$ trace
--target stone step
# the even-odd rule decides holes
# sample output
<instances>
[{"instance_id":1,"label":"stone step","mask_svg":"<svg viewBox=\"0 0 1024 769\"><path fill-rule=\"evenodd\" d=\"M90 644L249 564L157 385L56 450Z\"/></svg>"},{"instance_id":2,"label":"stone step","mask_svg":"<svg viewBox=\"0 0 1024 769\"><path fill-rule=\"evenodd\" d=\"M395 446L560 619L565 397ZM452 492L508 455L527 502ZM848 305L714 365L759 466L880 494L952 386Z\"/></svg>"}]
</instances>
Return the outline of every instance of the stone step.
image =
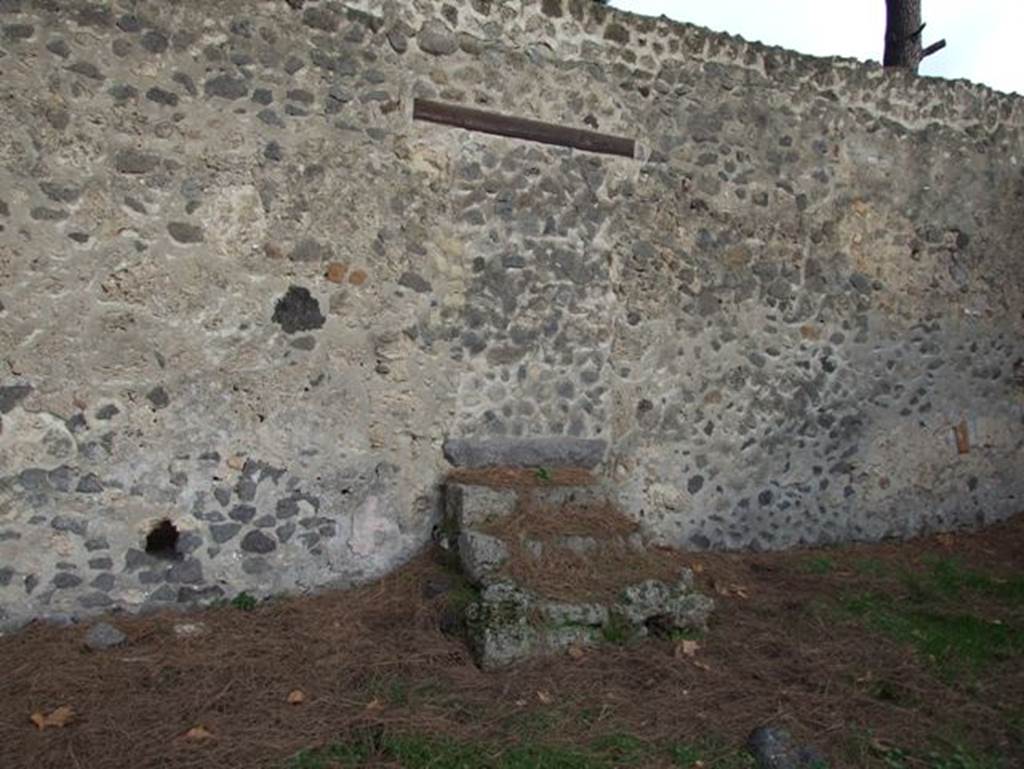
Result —
<instances>
[{"instance_id":1,"label":"stone step","mask_svg":"<svg viewBox=\"0 0 1024 769\"><path fill-rule=\"evenodd\" d=\"M443 452L446 459L456 467L475 468L498 467L529 468L560 468L573 467L592 469L603 461L607 446L606 441L599 439L589 439L564 436L546 437L506 438L450 438L444 442Z\"/></svg>"},{"instance_id":2,"label":"stone step","mask_svg":"<svg viewBox=\"0 0 1024 769\"><path fill-rule=\"evenodd\" d=\"M614 516L615 491L610 482L594 475L586 467L534 468L492 466L484 468L459 468L451 472L444 486L446 536L449 547L457 551L459 563L467 579L481 591L479 599L469 606L466 615L467 637L479 665L485 669L499 668L533 656L552 653L572 645L593 645L610 635L642 637L654 623L658 628L704 630L714 602L695 590L691 571L680 568L675 578L624 583L602 599L572 602L541 594L509 578L502 570L515 555L542 562L551 548L566 549L589 562L606 564L606 554L624 549L642 552L646 546L640 534L617 524L605 532L549 534L546 543L519 535L509 542L496 535L503 520L529 509L549 511L552 516L582 514L592 505L609 506Z\"/></svg>"}]
</instances>

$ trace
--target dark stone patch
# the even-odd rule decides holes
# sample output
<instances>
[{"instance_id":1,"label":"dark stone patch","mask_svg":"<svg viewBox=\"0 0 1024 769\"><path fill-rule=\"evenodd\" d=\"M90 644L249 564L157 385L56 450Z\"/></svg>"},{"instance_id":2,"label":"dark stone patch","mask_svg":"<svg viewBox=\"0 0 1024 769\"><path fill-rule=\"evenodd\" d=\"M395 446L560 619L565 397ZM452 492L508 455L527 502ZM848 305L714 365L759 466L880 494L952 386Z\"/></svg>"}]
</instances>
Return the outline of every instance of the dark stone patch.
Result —
<instances>
[{"instance_id":1,"label":"dark stone patch","mask_svg":"<svg viewBox=\"0 0 1024 769\"><path fill-rule=\"evenodd\" d=\"M80 493L99 493L103 491L104 485L95 474L89 473L80 479L76 487L76 491Z\"/></svg>"},{"instance_id":2,"label":"dark stone patch","mask_svg":"<svg viewBox=\"0 0 1024 769\"><path fill-rule=\"evenodd\" d=\"M293 285L289 287L285 295L276 301L272 321L279 323L286 333L293 333L321 328L325 322L325 318L321 313L319 303L306 288Z\"/></svg>"},{"instance_id":3,"label":"dark stone patch","mask_svg":"<svg viewBox=\"0 0 1024 769\"><path fill-rule=\"evenodd\" d=\"M129 39L119 38L112 42L111 49L114 55L120 58L123 58L131 53L133 46L132 42Z\"/></svg>"},{"instance_id":4,"label":"dark stone patch","mask_svg":"<svg viewBox=\"0 0 1024 769\"><path fill-rule=\"evenodd\" d=\"M690 494L696 494L701 490L704 484L704 477L700 473L689 478L687 482L687 488Z\"/></svg>"},{"instance_id":5,"label":"dark stone patch","mask_svg":"<svg viewBox=\"0 0 1024 769\"><path fill-rule=\"evenodd\" d=\"M67 66L68 70L87 78L102 81L105 77L96 65L90 62L83 61L79 61Z\"/></svg>"},{"instance_id":6,"label":"dark stone patch","mask_svg":"<svg viewBox=\"0 0 1024 769\"><path fill-rule=\"evenodd\" d=\"M12 24L10 25L4 25L3 32L5 38L11 41L28 40L34 35L34 26L27 24Z\"/></svg>"},{"instance_id":7,"label":"dark stone patch","mask_svg":"<svg viewBox=\"0 0 1024 769\"><path fill-rule=\"evenodd\" d=\"M179 594L173 587L164 584L148 597L150 601L165 602L169 602L176 601ZM188 588L182 588L183 591Z\"/></svg>"},{"instance_id":8,"label":"dark stone patch","mask_svg":"<svg viewBox=\"0 0 1024 769\"><path fill-rule=\"evenodd\" d=\"M48 42L46 46L47 50L55 55L65 59L69 57L71 53L70 47L65 40L58 38Z\"/></svg>"},{"instance_id":9,"label":"dark stone patch","mask_svg":"<svg viewBox=\"0 0 1024 769\"><path fill-rule=\"evenodd\" d=\"M45 117L47 121L55 130L62 131L67 128L70 122L70 116L67 110L59 108L48 108L45 112Z\"/></svg>"},{"instance_id":10,"label":"dark stone patch","mask_svg":"<svg viewBox=\"0 0 1024 769\"><path fill-rule=\"evenodd\" d=\"M128 33L135 33L143 30L143 24L140 18L133 14L124 14L117 19L116 26L122 31Z\"/></svg>"},{"instance_id":11,"label":"dark stone patch","mask_svg":"<svg viewBox=\"0 0 1024 769\"><path fill-rule=\"evenodd\" d=\"M89 585L97 590L108 591L114 587L116 579L114 575L109 573L104 573L96 576Z\"/></svg>"},{"instance_id":12,"label":"dark stone patch","mask_svg":"<svg viewBox=\"0 0 1024 769\"><path fill-rule=\"evenodd\" d=\"M199 584L203 582L203 574L201 562L194 558L189 558L184 560L177 562L170 566L166 573L166 582L174 584Z\"/></svg>"},{"instance_id":13,"label":"dark stone patch","mask_svg":"<svg viewBox=\"0 0 1024 769\"><path fill-rule=\"evenodd\" d=\"M8 413L34 389L29 385L10 385L8 386L0 386L0 414L4 414Z\"/></svg>"},{"instance_id":14,"label":"dark stone patch","mask_svg":"<svg viewBox=\"0 0 1024 769\"><path fill-rule=\"evenodd\" d=\"M108 607L113 605L113 599L108 595L103 592L94 592L78 598L78 603L84 608L91 609ZM99 575L94 582L94 587L103 578L110 577L110 588L100 588L100 590L110 590L113 586L113 579L112 575Z\"/></svg>"},{"instance_id":15,"label":"dark stone patch","mask_svg":"<svg viewBox=\"0 0 1024 769\"><path fill-rule=\"evenodd\" d=\"M106 571L113 568L113 562L111 558L107 556L90 559L88 563L89 568L93 570Z\"/></svg>"},{"instance_id":16,"label":"dark stone patch","mask_svg":"<svg viewBox=\"0 0 1024 769\"><path fill-rule=\"evenodd\" d=\"M13 569L10 567L2 567L0 570L0 586L5 587L9 585L13 577L14 573Z\"/></svg>"},{"instance_id":17,"label":"dark stone patch","mask_svg":"<svg viewBox=\"0 0 1024 769\"><path fill-rule=\"evenodd\" d=\"M253 91L251 98L252 101L258 104L265 105L270 105L273 101L273 94L270 89L262 88L258 88Z\"/></svg>"},{"instance_id":18,"label":"dark stone patch","mask_svg":"<svg viewBox=\"0 0 1024 769\"><path fill-rule=\"evenodd\" d=\"M189 95L195 97L198 92L196 86L192 77L185 73L181 72L177 72L172 75L172 80L182 86Z\"/></svg>"},{"instance_id":19,"label":"dark stone patch","mask_svg":"<svg viewBox=\"0 0 1024 769\"><path fill-rule=\"evenodd\" d=\"M449 462L455 466L480 468L500 466L517 467L570 467L593 468L602 461L607 444L604 440L556 436L545 438L513 438L467 439L451 438L445 441L443 448L444 455Z\"/></svg>"},{"instance_id":20,"label":"dark stone patch","mask_svg":"<svg viewBox=\"0 0 1024 769\"><path fill-rule=\"evenodd\" d=\"M276 162L281 161L283 157L281 146L275 141L271 141L266 144L264 148L263 155L266 159Z\"/></svg>"},{"instance_id":21,"label":"dark stone patch","mask_svg":"<svg viewBox=\"0 0 1024 769\"><path fill-rule=\"evenodd\" d=\"M169 45L168 37L163 33L157 30L150 30L143 35L141 41L142 47L147 51L154 54L160 54L166 51Z\"/></svg>"},{"instance_id":22,"label":"dark stone patch","mask_svg":"<svg viewBox=\"0 0 1024 769\"><path fill-rule=\"evenodd\" d=\"M109 544L105 537L97 537L86 540L85 545L87 551L92 552L99 550L105 550L109 549Z\"/></svg>"},{"instance_id":23,"label":"dark stone patch","mask_svg":"<svg viewBox=\"0 0 1024 769\"><path fill-rule=\"evenodd\" d=\"M230 501L231 496L231 492L229 488L222 486L214 488L213 494L218 503L223 507L226 507Z\"/></svg>"},{"instance_id":24,"label":"dark stone patch","mask_svg":"<svg viewBox=\"0 0 1024 769\"><path fill-rule=\"evenodd\" d=\"M170 399L165 389L161 386L157 386L150 390L146 395L147 400L149 400L155 410L160 410L167 407L170 403Z\"/></svg>"},{"instance_id":25,"label":"dark stone patch","mask_svg":"<svg viewBox=\"0 0 1024 769\"><path fill-rule=\"evenodd\" d=\"M82 244L88 242L91 236L87 233L79 232L72 232L68 233L67 237L77 243Z\"/></svg>"},{"instance_id":26,"label":"dark stone patch","mask_svg":"<svg viewBox=\"0 0 1024 769\"><path fill-rule=\"evenodd\" d=\"M75 17L75 22L82 26L89 26L102 28L111 26L113 23L113 16L112 12L109 8L101 6L87 6L80 9Z\"/></svg>"},{"instance_id":27,"label":"dark stone patch","mask_svg":"<svg viewBox=\"0 0 1024 769\"><path fill-rule=\"evenodd\" d=\"M155 169L161 161L160 157L152 154L142 152L132 149L125 149L116 153L114 157L115 168L118 172L126 174L145 174Z\"/></svg>"},{"instance_id":28,"label":"dark stone patch","mask_svg":"<svg viewBox=\"0 0 1024 769\"><path fill-rule=\"evenodd\" d=\"M163 106L176 107L179 103L179 97L176 93L154 86L145 93L148 100Z\"/></svg>"},{"instance_id":29,"label":"dark stone patch","mask_svg":"<svg viewBox=\"0 0 1024 769\"><path fill-rule=\"evenodd\" d=\"M73 185L50 182L40 182L39 187L47 197L55 202L72 204L77 201L81 194L81 189Z\"/></svg>"},{"instance_id":30,"label":"dark stone patch","mask_svg":"<svg viewBox=\"0 0 1024 769\"><path fill-rule=\"evenodd\" d=\"M313 238L305 238L297 243L289 255L290 261L303 262L310 262L330 260L333 256L333 251L329 245L325 245Z\"/></svg>"},{"instance_id":31,"label":"dark stone patch","mask_svg":"<svg viewBox=\"0 0 1024 769\"><path fill-rule=\"evenodd\" d=\"M298 102L307 106L313 104L315 96L310 91L303 89L292 89L287 91L286 98L289 100Z\"/></svg>"},{"instance_id":32,"label":"dark stone patch","mask_svg":"<svg viewBox=\"0 0 1024 769\"><path fill-rule=\"evenodd\" d=\"M76 587L82 584L82 579L76 575L65 572L61 572L54 576L50 583L57 589L67 589Z\"/></svg>"},{"instance_id":33,"label":"dark stone patch","mask_svg":"<svg viewBox=\"0 0 1024 769\"><path fill-rule=\"evenodd\" d=\"M69 492L73 485L74 479L76 475L76 471L67 465L62 465L48 472L48 480L51 486L55 489L62 492Z\"/></svg>"},{"instance_id":34,"label":"dark stone patch","mask_svg":"<svg viewBox=\"0 0 1024 769\"><path fill-rule=\"evenodd\" d=\"M333 32L337 30L339 23L337 16L328 9L316 7L317 8L307 8L303 13L303 22L306 26L326 32Z\"/></svg>"},{"instance_id":35,"label":"dark stone patch","mask_svg":"<svg viewBox=\"0 0 1024 769\"><path fill-rule=\"evenodd\" d=\"M30 209L30 217L35 220L40 221L61 221L68 218L69 213L62 209L54 209L42 206L37 206Z\"/></svg>"},{"instance_id":36,"label":"dark stone patch","mask_svg":"<svg viewBox=\"0 0 1024 769\"><path fill-rule=\"evenodd\" d=\"M109 420L120 412L116 405L112 404L106 404L97 410L94 415L97 420Z\"/></svg>"},{"instance_id":37,"label":"dark stone patch","mask_svg":"<svg viewBox=\"0 0 1024 769\"><path fill-rule=\"evenodd\" d=\"M186 244L194 244L204 242L204 234L202 228L196 225L184 222L173 221L168 223L167 230L172 239L179 243Z\"/></svg>"},{"instance_id":38,"label":"dark stone patch","mask_svg":"<svg viewBox=\"0 0 1024 769\"><path fill-rule=\"evenodd\" d=\"M148 212L143 203L135 198L127 195L124 200L125 205L132 210L143 215L147 214Z\"/></svg>"},{"instance_id":39,"label":"dark stone patch","mask_svg":"<svg viewBox=\"0 0 1024 769\"><path fill-rule=\"evenodd\" d=\"M281 128L285 127L285 123L280 117L275 110L267 108L259 111L257 114L257 118L262 122L267 125Z\"/></svg>"},{"instance_id":40,"label":"dark stone patch","mask_svg":"<svg viewBox=\"0 0 1024 769\"><path fill-rule=\"evenodd\" d=\"M408 48L408 41L407 36L403 30L396 27L388 31L387 36L388 41L394 51L400 54L404 53Z\"/></svg>"},{"instance_id":41,"label":"dark stone patch","mask_svg":"<svg viewBox=\"0 0 1024 769\"><path fill-rule=\"evenodd\" d=\"M284 544L288 542L296 530L296 525L291 522L278 527L275 532L280 543Z\"/></svg>"},{"instance_id":42,"label":"dark stone patch","mask_svg":"<svg viewBox=\"0 0 1024 769\"><path fill-rule=\"evenodd\" d=\"M222 544L232 539L241 529L241 524L233 522L228 523L210 525L210 531L213 541L218 544Z\"/></svg>"},{"instance_id":43,"label":"dark stone patch","mask_svg":"<svg viewBox=\"0 0 1024 769\"><path fill-rule=\"evenodd\" d=\"M255 507L248 505L236 505L228 514L230 519L243 523L247 523L252 520L255 515L256 511Z\"/></svg>"},{"instance_id":44,"label":"dark stone patch","mask_svg":"<svg viewBox=\"0 0 1024 769\"><path fill-rule=\"evenodd\" d=\"M399 285L410 289L418 293L428 293L432 291L432 284L415 272L409 271L405 271L400 277L398 281Z\"/></svg>"},{"instance_id":45,"label":"dark stone patch","mask_svg":"<svg viewBox=\"0 0 1024 769\"><path fill-rule=\"evenodd\" d=\"M309 351L315 348L316 344L316 339L312 336L305 336L294 339L290 342L290 346L295 349L306 351Z\"/></svg>"},{"instance_id":46,"label":"dark stone patch","mask_svg":"<svg viewBox=\"0 0 1024 769\"><path fill-rule=\"evenodd\" d=\"M204 85L204 92L207 97L218 97L230 100L242 98L248 94L249 88L247 81L242 78L235 78L224 73L206 81Z\"/></svg>"},{"instance_id":47,"label":"dark stone patch","mask_svg":"<svg viewBox=\"0 0 1024 769\"><path fill-rule=\"evenodd\" d=\"M542 5L542 12L546 15L553 18L560 18L563 14L561 0L543 0Z\"/></svg>"},{"instance_id":48,"label":"dark stone patch","mask_svg":"<svg viewBox=\"0 0 1024 769\"><path fill-rule=\"evenodd\" d=\"M294 55L287 58L284 64L284 69L288 75L293 75L305 66L304 60Z\"/></svg>"},{"instance_id":49,"label":"dark stone patch","mask_svg":"<svg viewBox=\"0 0 1024 769\"><path fill-rule=\"evenodd\" d=\"M40 468L27 468L18 473L18 482L25 490L32 491L45 491L49 489L49 476L47 470Z\"/></svg>"},{"instance_id":50,"label":"dark stone patch","mask_svg":"<svg viewBox=\"0 0 1024 769\"><path fill-rule=\"evenodd\" d=\"M136 88L127 84L116 84L107 91L117 102L133 99L139 94Z\"/></svg>"},{"instance_id":51,"label":"dark stone patch","mask_svg":"<svg viewBox=\"0 0 1024 769\"><path fill-rule=\"evenodd\" d=\"M458 41L456 36L448 27L438 20L430 20L425 23L417 35L417 42L420 49L427 53L437 56L442 56L451 54L458 50Z\"/></svg>"},{"instance_id":52,"label":"dark stone patch","mask_svg":"<svg viewBox=\"0 0 1024 769\"><path fill-rule=\"evenodd\" d=\"M264 532L257 530L248 532L241 542L241 548L248 552L263 554L268 553L276 549L277 545L275 541L268 536Z\"/></svg>"},{"instance_id":53,"label":"dark stone patch","mask_svg":"<svg viewBox=\"0 0 1024 769\"><path fill-rule=\"evenodd\" d=\"M268 514L256 519L253 523L253 525L259 528L271 528L275 526L277 522L274 516Z\"/></svg>"},{"instance_id":54,"label":"dark stone patch","mask_svg":"<svg viewBox=\"0 0 1024 769\"><path fill-rule=\"evenodd\" d=\"M623 45L629 42L630 36L629 32L624 25L613 23L606 27L603 35L604 39Z\"/></svg>"}]
</instances>

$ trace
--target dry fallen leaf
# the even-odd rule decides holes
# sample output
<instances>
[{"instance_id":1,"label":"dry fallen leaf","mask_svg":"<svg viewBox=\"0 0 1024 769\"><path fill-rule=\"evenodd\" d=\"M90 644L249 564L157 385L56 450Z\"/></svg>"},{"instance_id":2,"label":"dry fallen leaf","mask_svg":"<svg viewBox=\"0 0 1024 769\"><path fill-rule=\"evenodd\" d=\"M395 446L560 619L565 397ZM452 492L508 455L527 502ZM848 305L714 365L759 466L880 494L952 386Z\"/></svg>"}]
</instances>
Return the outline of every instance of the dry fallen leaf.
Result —
<instances>
[{"instance_id":1,"label":"dry fallen leaf","mask_svg":"<svg viewBox=\"0 0 1024 769\"><path fill-rule=\"evenodd\" d=\"M694 660L693 663L695 667L706 672L710 672L711 666L705 663L700 661Z\"/></svg>"},{"instance_id":2,"label":"dry fallen leaf","mask_svg":"<svg viewBox=\"0 0 1024 769\"><path fill-rule=\"evenodd\" d=\"M691 571L695 574L700 574L704 572L704 567L702 563L698 562L691 563Z\"/></svg>"},{"instance_id":3,"label":"dry fallen leaf","mask_svg":"<svg viewBox=\"0 0 1024 769\"><path fill-rule=\"evenodd\" d=\"M236 470L240 470L244 467L245 463L245 457L239 455L235 455L227 459L227 465L231 468Z\"/></svg>"},{"instance_id":4,"label":"dry fallen leaf","mask_svg":"<svg viewBox=\"0 0 1024 769\"><path fill-rule=\"evenodd\" d=\"M377 696L366 705L366 710L371 711L376 711L382 709L384 706L384 702Z\"/></svg>"},{"instance_id":5,"label":"dry fallen leaf","mask_svg":"<svg viewBox=\"0 0 1024 769\"><path fill-rule=\"evenodd\" d=\"M953 535L946 533L936 535L936 539L938 543L942 546L946 548L950 548L954 545L955 541Z\"/></svg>"},{"instance_id":6,"label":"dry fallen leaf","mask_svg":"<svg viewBox=\"0 0 1024 769\"><path fill-rule=\"evenodd\" d=\"M287 701L289 704L296 705L303 703L305 698L304 694L300 689L295 689L289 693L287 697Z\"/></svg>"},{"instance_id":7,"label":"dry fallen leaf","mask_svg":"<svg viewBox=\"0 0 1024 769\"><path fill-rule=\"evenodd\" d=\"M36 725L38 729L42 730L48 727L63 727L74 718L74 710L69 706L65 705L56 708L51 713L47 714L37 711L30 716L30 720Z\"/></svg>"},{"instance_id":8,"label":"dry fallen leaf","mask_svg":"<svg viewBox=\"0 0 1024 769\"><path fill-rule=\"evenodd\" d=\"M696 641L687 639L683 639L676 644L674 651L674 655L676 658L689 657L693 657L700 647Z\"/></svg>"},{"instance_id":9,"label":"dry fallen leaf","mask_svg":"<svg viewBox=\"0 0 1024 769\"><path fill-rule=\"evenodd\" d=\"M540 702L545 705L553 703L553 697L548 691L544 690L537 690L537 697Z\"/></svg>"},{"instance_id":10,"label":"dry fallen leaf","mask_svg":"<svg viewBox=\"0 0 1024 769\"><path fill-rule=\"evenodd\" d=\"M527 705L527 701L524 699L519 699L515 701L515 705L518 707L524 707Z\"/></svg>"},{"instance_id":11,"label":"dry fallen leaf","mask_svg":"<svg viewBox=\"0 0 1024 769\"><path fill-rule=\"evenodd\" d=\"M578 644L570 644L567 650L568 656L574 660L578 660L582 659L585 653L582 647Z\"/></svg>"},{"instance_id":12,"label":"dry fallen leaf","mask_svg":"<svg viewBox=\"0 0 1024 769\"><path fill-rule=\"evenodd\" d=\"M202 725L198 725L191 728L182 736L186 739L195 740L211 739L214 735Z\"/></svg>"}]
</instances>

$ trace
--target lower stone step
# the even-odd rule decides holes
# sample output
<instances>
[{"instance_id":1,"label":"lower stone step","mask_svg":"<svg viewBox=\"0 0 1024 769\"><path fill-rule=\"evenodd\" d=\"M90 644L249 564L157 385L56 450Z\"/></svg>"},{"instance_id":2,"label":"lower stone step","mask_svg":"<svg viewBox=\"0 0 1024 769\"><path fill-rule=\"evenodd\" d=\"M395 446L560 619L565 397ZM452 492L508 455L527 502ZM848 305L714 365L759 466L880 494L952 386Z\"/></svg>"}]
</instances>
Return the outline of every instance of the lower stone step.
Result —
<instances>
[{"instance_id":1,"label":"lower stone step","mask_svg":"<svg viewBox=\"0 0 1024 769\"><path fill-rule=\"evenodd\" d=\"M467 579L480 591L478 599L468 607L465 619L469 642L482 669L500 668L533 656L581 646L644 636L652 632L703 631L713 607L713 601L695 590L692 572L683 566L679 554L647 546L637 524L625 517L615 505L613 489L584 468L536 469L497 467L452 472L445 485L445 530L448 546L457 551L459 564Z\"/></svg>"}]
</instances>

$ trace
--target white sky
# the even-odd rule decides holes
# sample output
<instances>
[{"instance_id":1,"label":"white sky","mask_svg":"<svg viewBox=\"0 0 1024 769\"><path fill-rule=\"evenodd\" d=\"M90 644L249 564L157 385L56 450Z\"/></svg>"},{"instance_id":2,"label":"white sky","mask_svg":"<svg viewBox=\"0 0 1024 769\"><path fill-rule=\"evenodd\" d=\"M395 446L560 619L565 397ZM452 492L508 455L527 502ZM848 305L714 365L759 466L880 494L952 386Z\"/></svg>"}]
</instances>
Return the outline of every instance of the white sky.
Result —
<instances>
[{"instance_id":1,"label":"white sky","mask_svg":"<svg viewBox=\"0 0 1024 769\"><path fill-rule=\"evenodd\" d=\"M817 55L836 55L881 61L885 26L885 0L611 0L611 5L622 9L653 16L661 15L742 36L746 39ZM922 14L927 26L923 34L924 46L945 37L947 48L923 60L920 74L967 79L984 83L1002 91L1024 93L1024 51L1019 50L1024 29L1024 0L922 0Z\"/></svg>"}]
</instances>

